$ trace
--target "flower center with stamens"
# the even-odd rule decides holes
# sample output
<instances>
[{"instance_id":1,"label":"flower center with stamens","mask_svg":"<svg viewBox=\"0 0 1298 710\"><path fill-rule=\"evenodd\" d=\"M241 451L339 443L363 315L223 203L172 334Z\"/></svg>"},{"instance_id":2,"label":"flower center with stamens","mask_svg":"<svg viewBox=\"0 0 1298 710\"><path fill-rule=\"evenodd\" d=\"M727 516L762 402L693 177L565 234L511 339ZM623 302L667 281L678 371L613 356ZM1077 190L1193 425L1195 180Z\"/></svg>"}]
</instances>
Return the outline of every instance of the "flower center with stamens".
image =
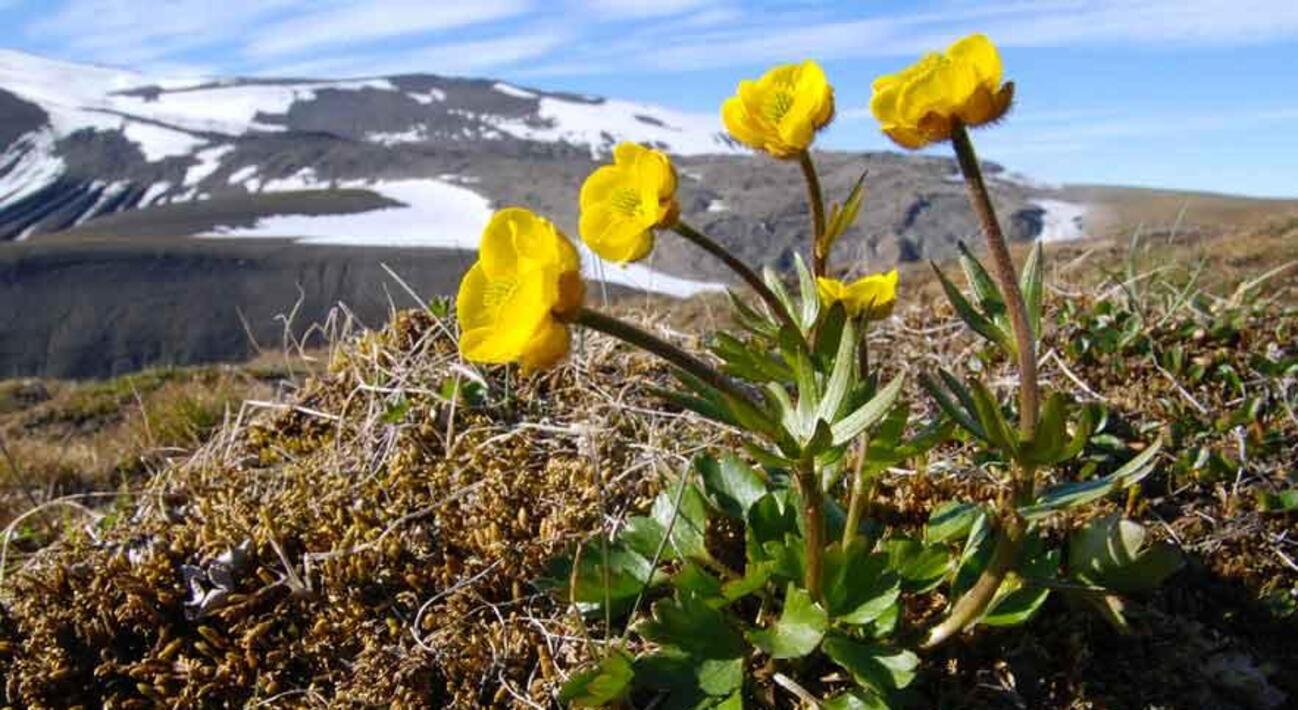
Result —
<instances>
[{"instance_id":1,"label":"flower center with stamens","mask_svg":"<svg viewBox=\"0 0 1298 710\"><path fill-rule=\"evenodd\" d=\"M612 196L610 201L614 209L625 216L632 217L641 216L643 212L643 206L640 194L637 190L627 188L623 188L616 191Z\"/></svg>"},{"instance_id":2,"label":"flower center with stamens","mask_svg":"<svg viewBox=\"0 0 1298 710\"><path fill-rule=\"evenodd\" d=\"M779 123L792 107L794 102L793 85L786 85L768 95L762 108L764 117L772 123Z\"/></svg>"}]
</instances>

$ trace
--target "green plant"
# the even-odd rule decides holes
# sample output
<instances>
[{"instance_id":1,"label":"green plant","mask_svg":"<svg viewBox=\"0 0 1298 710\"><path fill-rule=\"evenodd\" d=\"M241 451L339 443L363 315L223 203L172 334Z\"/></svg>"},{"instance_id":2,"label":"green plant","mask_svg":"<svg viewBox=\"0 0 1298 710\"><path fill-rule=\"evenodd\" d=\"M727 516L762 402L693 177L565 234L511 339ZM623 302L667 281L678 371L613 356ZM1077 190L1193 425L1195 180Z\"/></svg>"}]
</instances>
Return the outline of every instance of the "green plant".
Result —
<instances>
[{"instance_id":1,"label":"green plant","mask_svg":"<svg viewBox=\"0 0 1298 710\"><path fill-rule=\"evenodd\" d=\"M962 244L960 261L972 293L968 296L934 264L943 289L963 323L988 342L983 371L1007 363L1018 383L1015 401L1004 401L983 374L967 379L943 369L919 377L938 415L912 424L903 375L891 372L887 358L871 358L864 335L872 322L889 315L896 297L895 275L870 276L847 285L828 276L831 249L862 208L862 182L828 211L807 146L832 112L832 95L815 63L778 67L727 104L725 116L737 138L782 159L797 160L808 186L811 268L797 255L794 293L769 267L761 277L709 237L681 221L670 158L634 143L616 146L613 164L596 169L581 190L581 237L595 252L615 261L635 261L650 253L656 230L671 230L730 267L760 299L756 307L731 294L738 330L711 338L709 362L624 321L585 307L575 249L550 221L516 207L498 212L485 232L480 257L462 282L458 304L464 356L482 362L519 362L525 372L551 366L567 353L573 324L600 331L669 361L682 387L658 390L662 397L736 432L743 442L733 450L700 456L659 494L647 515L637 516L553 565L548 586L590 619L602 620L609 637L590 666L570 677L558 696L575 707L650 703L667 708L743 707L750 698L772 705L777 687L804 701L833 708L887 707L899 703L922 666L920 654L977 625L1016 625L1032 619L1056 588L1103 597L1146 588L1174 570L1179 557L1164 545L1146 546L1143 527L1108 517L1075 534L1067 546L1042 532L1052 516L1075 511L1138 483L1153 470L1162 444L1156 440L1103 475L1068 481L1105 419L1103 411L1039 387L1036 354L1043 329L1043 254L1038 244L1019 276L1000 229L966 126L991 122L1008 107L1013 85L1000 85L999 59L987 38L975 35L926 60L951 71L905 72L878 84L875 107L889 135L908 148L950 139L992 257L991 272ZM872 515L875 485L883 473L957 439L999 484L994 500L949 501L934 509L922 534ZM906 595L943 609L936 622L919 624L902 609ZM1111 350L1130 348L1144 335L1138 314ZM900 102L932 102L920 123ZM898 91L901 84L926 83L923 91ZM1100 611L1120 623L1113 602ZM976 87L955 79L979 76Z\"/></svg>"}]
</instances>

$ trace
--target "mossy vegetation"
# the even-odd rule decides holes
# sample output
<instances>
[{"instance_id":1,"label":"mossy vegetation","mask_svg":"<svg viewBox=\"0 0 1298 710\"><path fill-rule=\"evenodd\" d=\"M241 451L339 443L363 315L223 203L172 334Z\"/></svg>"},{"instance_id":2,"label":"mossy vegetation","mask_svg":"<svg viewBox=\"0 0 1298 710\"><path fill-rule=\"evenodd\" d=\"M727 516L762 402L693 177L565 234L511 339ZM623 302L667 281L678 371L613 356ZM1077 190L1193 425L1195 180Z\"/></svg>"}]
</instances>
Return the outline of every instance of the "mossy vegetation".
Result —
<instances>
[{"instance_id":1,"label":"mossy vegetation","mask_svg":"<svg viewBox=\"0 0 1298 710\"><path fill-rule=\"evenodd\" d=\"M605 534L646 512L654 495L698 453L728 442L729 433L662 404L649 389L669 381L665 368L601 335L586 336L569 365L526 380L506 368L468 369L456 358L452 323L429 313L406 312L384 330L339 345L324 372L275 392L289 372L228 369L147 373L107 383L7 383L0 388L6 439L25 479L6 481L11 525L1 595L0 662L7 702L15 706L222 707L269 700L271 706L557 707L560 685L624 633L621 621L578 616L546 570L565 552L599 556ZM1298 695L1292 634L1298 629L1298 547L1292 491L1298 487L1298 268L1237 288L1266 271L1212 267L1248 243L1242 263L1281 265L1292 241L1263 235L1231 242L1155 244L1091 243L1048 250L1047 326L1040 359L1042 379L1105 412L1070 477L1086 479L1088 465L1107 469L1155 430L1170 436L1155 471L1134 494L1107 498L1088 518L1122 511L1185 552L1187 563L1162 589L1126 600L1127 637L1057 597L1025 627L980 630L934 652L907 692L917 707L1282 707ZM871 331L871 344L891 371L940 365L960 374L984 371L1004 397L1014 385L969 334L919 271L905 275L898 315ZM986 499L992 487L967 443L953 443L885 472L867 515L919 534L936 505L951 499ZM637 297L622 305L626 315L667 338L688 342L694 327L713 329L706 300L676 309L671 323L651 319ZM759 700L794 708L796 698L756 668ZM713 555L733 565L735 532L722 525L707 532ZM937 611L904 592L902 624L919 628ZM1058 520L1047 534L1063 536L1087 522L1076 516Z\"/></svg>"}]
</instances>

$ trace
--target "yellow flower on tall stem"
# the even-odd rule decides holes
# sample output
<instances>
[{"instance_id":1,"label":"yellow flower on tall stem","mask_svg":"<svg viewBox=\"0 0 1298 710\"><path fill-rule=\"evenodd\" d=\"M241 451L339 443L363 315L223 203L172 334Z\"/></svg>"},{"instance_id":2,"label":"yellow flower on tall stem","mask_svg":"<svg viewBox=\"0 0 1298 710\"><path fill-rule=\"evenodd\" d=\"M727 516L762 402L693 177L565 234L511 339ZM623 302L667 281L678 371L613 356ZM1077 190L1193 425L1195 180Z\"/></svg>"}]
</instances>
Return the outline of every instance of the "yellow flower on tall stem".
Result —
<instances>
[{"instance_id":1,"label":"yellow flower on tall stem","mask_svg":"<svg viewBox=\"0 0 1298 710\"><path fill-rule=\"evenodd\" d=\"M669 158L663 153L632 142L621 142L614 148L614 163L599 168L586 179L580 192L580 233L583 240L596 254L609 261L623 263L638 261L649 254L654 244L654 229L674 227L680 211L675 195L677 180L675 171Z\"/></svg>"},{"instance_id":2,"label":"yellow flower on tall stem","mask_svg":"<svg viewBox=\"0 0 1298 710\"><path fill-rule=\"evenodd\" d=\"M826 277L817 277L817 286L820 300L826 307L841 302L850 317L862 317L870 321L879 320L889 317L895 306L899 277L897 269L885 273L868 275L849 283Z\"/></svg>"},{"instance_id":3,"label":"yellow flower on tall stem","mask_svg":"<svg viewBox=\"0 0 1298 710\"><path fill-rule=\"evenodd\" d=\"M907 149L918 149L933 143L949 140L956 125L979 126L997 120L1009 109L1013 96L1014 83L1002 83L1002 64L996 48L984 34L974 34L954 42L944 53L928 53L914 64L894 74L882 76L874 81L871 109L885 133L897 144Z\"/></svg>"},{"instance_id":4,"label":"yellow flower on tall stem","mask_svg":"<svg viewBox=\"0 0 1298 710\"><path fill-rule=\"evenodd\" d=\"M774 67L757 80L742 80L738 86L737 93L724 103L722 111L723 121L731 136L743 144L781 159L796 158L810 147L817 132L832 120L834 113L834 94L821 67L814 61L808 60L798 64L787 64Z\"/></svg>"},{"instance_id":5,"label":"yellow flower on tall stem","mask_svg":"<svg viewBox=\"0 0 1298 710\"><path fill-rule=\"evenodd\" d=\"M570 240L548 220L522 208L506 208L495 213L483 233L478 259L461 280L456 302L458 320L461 328L460 351L469 361L500 364L518 362L526 373L554 366L568 354L570 346L569 323L579 315L584 295L584 284L580 275L580 257Z\"/></svg>"}]
</instances>

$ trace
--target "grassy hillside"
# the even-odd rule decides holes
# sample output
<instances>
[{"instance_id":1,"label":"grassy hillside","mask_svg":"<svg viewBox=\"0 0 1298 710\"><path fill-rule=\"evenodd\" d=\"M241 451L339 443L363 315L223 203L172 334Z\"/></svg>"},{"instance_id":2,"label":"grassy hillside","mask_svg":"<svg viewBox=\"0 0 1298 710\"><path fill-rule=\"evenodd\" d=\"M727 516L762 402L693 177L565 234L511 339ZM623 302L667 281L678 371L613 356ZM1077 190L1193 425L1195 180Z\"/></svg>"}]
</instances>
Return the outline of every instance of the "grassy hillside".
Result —
<instances>
[{"instance_id":1,"label":"grassy hillside","mask_svg":"<svg viewBox=\"0 0 1298 710\"><path fill-rule=\"evenodd\" d=\"M18 383L5 385L0 426L8 444L6 516L35 510L15 526L0 588L0 665L9 704L239 705L256 700L287 706L396 704L402 706L551 707L559 684L623 629L602 618L582 618L565 603L564 579L543 583L554 556L580 548L597 555L601 531L644 509L667 477L729 434L657 400L646 386L668 381L662 366L599 335L584 336L570 365L527 380L504 369L470 370L457 363L449 321L426 312L405 312L384 330L339 345L325 369L304 380L286 366L151 373L96 384ZM943 649L911 688L917 707L1169 707L1278 708L1298 698L1298 537L1298 233L1283 227L1205 241L1199 235L1072 244L1047 251L1049 325L1042 350L1042 375L1052 386L1103 407L1106 423L1087 444L1086 464L1103 470L1157 431L1171 443L1138 494L1106 501L1101 511L1123 510L1184 551L1188 563L1163 589L1127 601L1134 635L1124 638L1087 612L1054 599L1027 627L984 631ZM894 371L999 369L961 328L924 269L905 271L899 313L871 334L871 349ZM929 457L941 466L910 462L885 476L872 514L916 530L940 501L986 494L989 484L964 444L951 444ZM695 349L695 333L722 325L724 309L716 299L677 303L636 297L619 307L662 335ZM758 702L792 708L793 698L772 682L756 690ZM723 556L735 537L717 529L709 540ZM279 405L237 406L247 396ZM908 608L908 624L926 612Z\"/></svg>"}]
</instances>

